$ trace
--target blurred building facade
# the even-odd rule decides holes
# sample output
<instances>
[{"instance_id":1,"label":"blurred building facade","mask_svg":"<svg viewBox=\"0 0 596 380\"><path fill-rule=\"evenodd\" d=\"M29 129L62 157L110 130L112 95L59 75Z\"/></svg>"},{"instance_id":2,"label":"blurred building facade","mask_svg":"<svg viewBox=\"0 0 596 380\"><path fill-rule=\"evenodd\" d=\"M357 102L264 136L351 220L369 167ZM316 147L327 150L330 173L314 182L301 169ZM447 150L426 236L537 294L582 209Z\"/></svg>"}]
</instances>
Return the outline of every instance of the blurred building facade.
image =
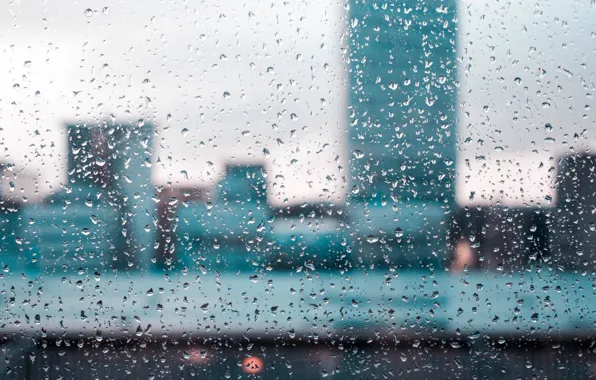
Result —
<instances>
[{"instance_id":1,"label":"blurred building facade","mask_svg":"<svg viewBox=\"0 0 596 380\"><path fill-rule=\"evenodd\" d=\"M556 184L557 192L557 202L551 213L550 224L552 231L551 236L552 258L556 264L567 270L592 271L596 268L596 155L578 154L579 155L564 156L559 161Z\"/></svg>"},{"instance_id":2,"label":"blurred building facade","mask_svg":"<svg viewBox=\"0 0 596 380\"><path fill-rule=\"evenodd\" d=\"M163 255L165 267L170 269L183 268L193 271L217 270L221 272L251 272L263 270L335 270L348 268L351 264L348 252L349 246L345 233L342 208L331 204L314 203L275 208L268 202L267 172L264 165L243 163L235 164L226 165L225 173L212 191L206 191L211 196L190 198L174 208L175 218L162 225L169 226L167 252Z\"/></svg>"},{"instance_id":3,"label":"blurred building facade","mask_svg":"<svg viewBox=\"0 0 596 380\"><path fill-rule=\"evenodd\" d=\"M510 207L495 205L487 206L464 207L458 210L453 216L450 232L456 269L461 270L468 269L472 270L514 272L524 272L533 265L549 262L550 258L549 209L531 207Z\"/></svg>"},{"instance_id":4,"label":"blurred building facade","mask_svg":"<svg viewBox=\"0 0 596 380\"><path fill-rule=\"evenodd\" d=\"M178 219L176 239L178 245L177 252L166 264L170 266L193 269L234 271L248 269L259 264L267 253L267 242L271 241L269 220L272 216L271 208L267 200L267 188L266 171L264 165L246 164L228 164L224 175L217 184L211 200L195 199L177 210Z\"/></svg>"},{"instance_id":5,"label":"blurred building facade","mask_svg":"<svg viewBox=\"0 0 596 380\"><path fill-rule=\"evenodd\" d=\"M23 207L20 224L22 240L21 248L29 266L45 271L73 270L82 267L93 269L106 268L121 269L129 267L146 268L151 258L154 244L154 203L151 199L153 192L150 182L153 126L133 123L115 125L107 123L67 125L68 145L68 179L61 190L44 199L40 204Z\"/></svg>"},{"instance_id":6,"label":"blurred building facade","mask_svg":"<svg viewBox=\"0 0 596 380\"><path fill-rule=\"evenodd\" d=\"M471 269L523 272L535 265L544 265L561 271L581 273L593 273L596 267L596 156L588 154L574 154L560 157L556 178L556 202L550 207L507 207L498 205L467 207L461 209L454 217L451 228L452 247L463 241L467 244L460 245L460 252L455 252L455 260L462 259L468 246L471 250L471 257L465 259L465 264Z\"/></svg>"},{"instance_id":7,"label":"blurred building facade","mask_svg":"<svg viewBox=\"0 0 596 380\"><path fill-rule=\"evenodd\" d=\"M363 0L351 0L350 4L349 81L349 145L351 152L350 163L352 186L348 207L354 238L354 256L364 264L394 265L411 268L443 265L449 215L455 205L456 109L457 105L456 66L456 2L435 0L428 2L410 1L406 3L384 4Z\"/></svg>"}]
</instances>

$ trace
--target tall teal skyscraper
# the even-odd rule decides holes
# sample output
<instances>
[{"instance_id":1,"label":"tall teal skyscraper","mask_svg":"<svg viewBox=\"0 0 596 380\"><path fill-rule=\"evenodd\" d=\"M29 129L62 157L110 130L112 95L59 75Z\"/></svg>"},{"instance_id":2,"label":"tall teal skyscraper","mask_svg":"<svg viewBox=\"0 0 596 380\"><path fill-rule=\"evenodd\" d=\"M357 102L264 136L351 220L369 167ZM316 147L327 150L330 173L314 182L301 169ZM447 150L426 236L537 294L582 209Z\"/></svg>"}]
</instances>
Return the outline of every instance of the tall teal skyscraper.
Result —
<instances>
[{"instance_id":1,"label":"tall teal skyscraper","mask_svg":"<svg viewBox=\"0 0 596 380\"><path fill-rule=\"evenodd\" d=\"M350 210L356 242L356 257L362 261L403 266L421 266L436 265L444 256L447 218L455 199L456 113L457 92L456 79L456 0L411 0L389 3L367 0L351 0L349 10L349 135L351 179Z\"/></svg>"}]
</instances>

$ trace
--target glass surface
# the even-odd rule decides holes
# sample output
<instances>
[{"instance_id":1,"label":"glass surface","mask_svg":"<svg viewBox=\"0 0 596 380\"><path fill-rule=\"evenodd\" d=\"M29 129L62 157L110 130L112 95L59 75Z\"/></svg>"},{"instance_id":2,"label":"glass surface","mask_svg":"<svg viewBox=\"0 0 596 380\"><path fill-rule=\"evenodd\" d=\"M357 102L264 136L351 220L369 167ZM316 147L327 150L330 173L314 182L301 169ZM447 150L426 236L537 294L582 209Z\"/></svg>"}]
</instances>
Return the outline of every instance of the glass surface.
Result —
<instances>
[{"instance_id":1,"label":"glass surface","mask_svg":"<svg viewBox=\"0 0 596 380\"><path fill-rule=\"evenodd\" d=\"M508 2L437 0L389 2L365 0L320 1L134 2L75 3L59 0L35 3L8 1L0 14L0 173L0 293L1 379L362 378L595 378L596 363L594 355L596 239L596 129L592 116L596 6L594 2Z\"/></svg>"}]
</instances>

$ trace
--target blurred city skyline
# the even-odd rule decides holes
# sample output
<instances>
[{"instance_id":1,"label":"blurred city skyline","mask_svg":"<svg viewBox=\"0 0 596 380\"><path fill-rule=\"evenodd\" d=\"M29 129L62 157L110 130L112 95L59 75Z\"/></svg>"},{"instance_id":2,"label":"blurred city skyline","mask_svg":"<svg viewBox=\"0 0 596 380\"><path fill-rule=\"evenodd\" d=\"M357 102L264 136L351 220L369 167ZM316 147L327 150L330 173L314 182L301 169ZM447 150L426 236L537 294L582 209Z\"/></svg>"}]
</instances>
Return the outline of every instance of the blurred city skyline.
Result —
<instances>
[{"instance_id":1,"label":"blurred city skyline","mask_svg":"<svg viewBox=\"0 0 596 380\"><path fill-rule=\"evenodd\" d=\"M66 122L139 121L157 125L152 179L156 185L189 186L214 185L226 162L264 162L269 170L271 202L341 201L348 188L347 100L346 37L350 23L343 2L250 3L204 4L196 7L152 1L141 6L114 2L69 4L61 1L37 5L13 3L0 17L1 64L9 69L0 78L4 90L0 104L2 119L0 140L4 148L2 162L16 165L4 183L14 182L16 195L34 199L60 189L66 178ZM590 42L595 32L589 29L596 9L587 3L570 5L476 2L461 2L459 12L459 66L458 179L457 198L460 203L546 204L545 197L552 195L553 171L558 155L594 148L593 121L588 106L594 90ZM29 179L39 175L37 197Z\"/></svg>"}]
</instances>

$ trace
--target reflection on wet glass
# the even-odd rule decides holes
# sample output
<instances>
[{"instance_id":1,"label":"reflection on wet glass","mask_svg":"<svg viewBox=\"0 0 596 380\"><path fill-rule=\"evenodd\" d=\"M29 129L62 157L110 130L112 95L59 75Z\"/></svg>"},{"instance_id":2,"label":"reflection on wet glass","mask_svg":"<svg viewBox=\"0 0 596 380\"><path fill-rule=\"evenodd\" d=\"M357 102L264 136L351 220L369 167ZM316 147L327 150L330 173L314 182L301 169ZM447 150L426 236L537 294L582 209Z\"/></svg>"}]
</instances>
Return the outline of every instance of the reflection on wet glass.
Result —
<instances>
[{"instance_id":1,"label":"reflection on wet glass","mask_svg":"<svg viewBox=\"0 0 596 380\"><path fill-rule=\"evenodd\" d=\"M594 378L592 301L596 242L596 158L591 152L592 55L583 39L594 37L585 23L594 7L543 5L473 3L445 0L397 3L351 0L342 3L234 2L227 4L103 4L98 7L47 3L26 12L21 3L10 3L1 17L5 94L0 103L3 184L0 202L0 287L2 306L2 378L327 378L544 378Z\"/></svg>"}]
</instances>

